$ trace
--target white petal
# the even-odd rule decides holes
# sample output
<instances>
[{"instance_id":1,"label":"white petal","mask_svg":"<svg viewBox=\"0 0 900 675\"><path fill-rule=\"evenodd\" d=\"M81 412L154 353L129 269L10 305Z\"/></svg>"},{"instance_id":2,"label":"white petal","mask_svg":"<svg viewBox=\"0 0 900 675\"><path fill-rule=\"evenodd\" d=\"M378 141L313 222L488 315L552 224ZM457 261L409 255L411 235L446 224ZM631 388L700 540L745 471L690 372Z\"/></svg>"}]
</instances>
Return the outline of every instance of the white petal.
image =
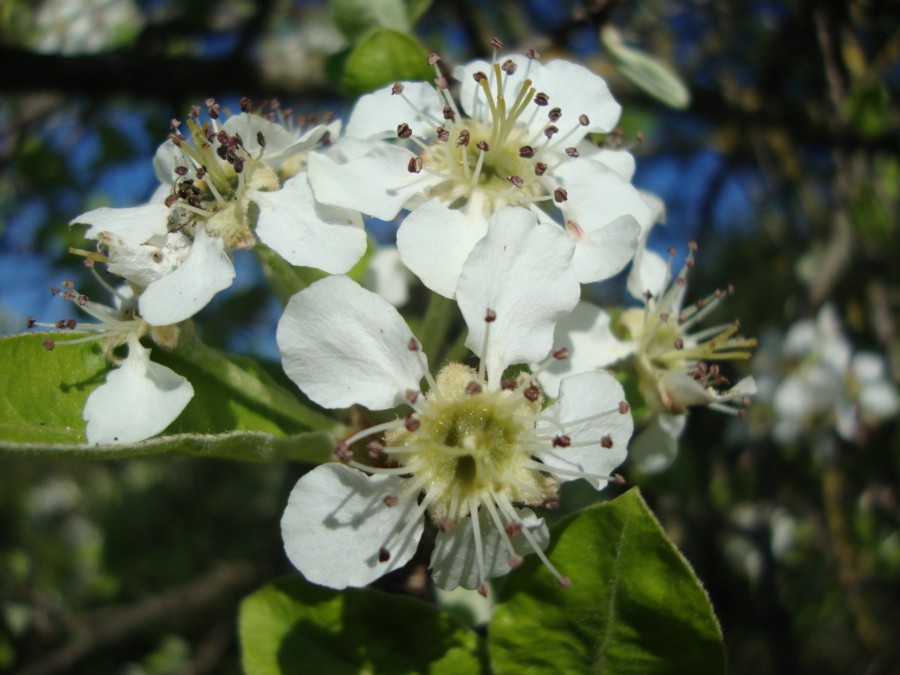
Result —
<instances>
[{"instance_id":1,"label":"white petal","mask_svg":"<svg viewBox=\"0 0 900 675\"><path fill-rule=\"evenodd\" d=\"M810 319L804 319L793 323L785 336L782 349L787 356L798 358L806 357L815 347L816 339L816 327L814 322Z\"/></svg>"},{"instance_id":2,"label":"white petal","mask_svg":"<svg viewBox=\"0 0 900 675\"><path fill-rule=\"evenodd\" d=\"M686 425L687 415L671 415L663 413L653 414L647 428L642 431L632 442L629 449L629 458L644 473L657 473L669 467L675 460L678 450L678 440Z\"/></svg>"},{"instance_id":3,"label":"white petal","mask_svg":"<svg viewBox=\"0 0 900 675\"><path fill-rule=\"evenodd\" d=\"M861 383L875 383L886 379L886 369L884 360L878 354L870 352L861 352L854 355L851 361L850 368L852 375Z\"/></svg>"},{"instance_id":4,"label":"white petal","mask_svg":"<svg viewBox=\"0 0 900 675\"><path fill-rule=\"evenodd\" d=\"M346 466L332 463L318 466L300 479L291 493L280 524L287 556L295 567L311 582L337 589L364 586L385 574L402 566L412 558L423 530L424 517L417 511L416 494L408 495L392 507L385 506L383 499L388 496L401 496L406 479L393 476L370 476ZM386 562L379 562L379 552L383 546L392 554Z\"/></svg>"},{"instance_id":5,"label":"white petal","mask_svg":"<svg viewBox=\"0 0 900 675\"><path fill-rule=\"evenodd\" d=\"M174 324L189 318L205 307L218 292L230 286L235 276L234 266L224 250L224 243L221 238L209 236L201 226L197 231L194 241L183 265L170 274L149 285L139 298L139 309L142 317L151 325L160 326Z\"/></svg>"},{"instance_id":6,"label":"white petal","mask_svg":"<svg viewBox=\"0 0 900 675\"><path fill-rule=\"evenodd\" d=\"M142 287L147 287L153 282L169 274L182 265L190 251L191 243L190 238L179 232L167 234L162 247L151 244L133 244L112 233L103 232L98 239L107 247L109 257L108 270ZM153 237L154 241L161 237Z\"/></svg>"},{"instance_id":7,"label":"white petal","mask_svg":"<svg viewBox=\"0 0 900 675\"><path fill-rule=\"evenodd\" d=\"M86 434L89 443L131 443L143 440L161 432L175 420L193 397L193 388L187 380L166 367L149 360L150 350L142 347L135 339L130 341L128 355L122 365L109 373L105 383L93 391L87 399L83 413L87 426Z\"/></svg>"},{"instance_id":8,"label":"white petal","mask_svg":"<svg viewBox=\"0 0 900 675\"><path fill-rule=\"evenodd\" d=\"M435 128L443 122L442 113L444 104L435 88L430 84L423 82L402 82L404 89L401 95L392 94L393 84L361 97L353 109L345 132L348 137L363 139L385 139L397 137L397 127L402 123L407 123L417 137L433 136Z\"/></svg>"},{"instance_id":9,"label":"white petal","mask_svg":"<svg viewBox=\"0 0 900 675\"><path fill-rule=\"evenodd\" d=\"M409 298L409 289L412 276L401 260L399 252L395 246L379 246L369 259L364 282L365 286L385 299L396 307L401 307L406 304Z\"/></svg>"},{"instance_id":10,"label":"white petal","mask_svg":"<svg viewBox=\"0 0 900 675\"><path fill-rule=\"evenodd\" d=\"M581 283L591 283L609 278L621 271L632 259L637 250L640 233L640 225L631 215L625 214L604 225L591 230L585 230L583 237L577 239L573 262L575 271Z\"/></svg>"},{"instance_id":11,"label":"white petal","mask_svg":"<svg viewBox=\"0 0 900 675\"><path fill-rule=\"evenodd\" d=\"M633 178L636 168L636 162L634 157L628 150L604 148L586 140L578 146L579 157L599 162L619 175L625 180L630 182Z\"/></svg>"},{"instance_id":12,"label":"white petal","mask_svg":"<svg viewBox=\"0 0 900 675\"><path fill-rule=\"evenodd\" d=\"M553 345L553 349L566 348L570 351L567 359L553 360L549 366L541 372L538 378L547 395L557 398L561 379L570 374L585 372L608 366L629 356L634 353L636 346L633 341L621 341L613 335L610 325L611 317L606 312L586 302L579 302L573 311L558 322L556 326Z\"/></svg>"},{"instance_id":13,"label":"white petal","mask_svg":"<svg viewBox=\"0 0 900 675\"><path fill-rule=\"evenodd\" d=\"M893 385L888 380L867 384L859 394L859 405L865 417L874 418L879 421L886 420L896 415L900 409L900 401Z\"/></svg>"},{"instance_id":14,"label":"white petal","mask_svg":"<svg viewBox=\"0 0 900 675\"><path fill-rule=\"evenodd\" d=\"M403 318L387 301L343 276L333 276L316 282L291 298L278 325L276 337L282 357L285 372L311 399L328 408L343 408L357 403L374 410L388 409L403 403L406 390L418 390L425 366L408 347L413 336Z\"/></svg>"},{"instance_id":15,"label":"white petal","mask_svg":"<svg viewBox=\"0 0 900 675\"><path fill-rule=\"evenodd\" d=\"M412 152L405 148L385 143L378 143L373 145L366 155L341 163L321 153L311 153L308 162L308 176L317 200L323 203L356 210L383 220L392 220L410 199L426 189L434 181L425 174L411 174L407 168L409 160L415 156Z\"/></svg>"},{"instance_id":16,"label":"white petal","mask_svg":"<svg viewBox=\"0 0 900 675\"><path fill-rule=\"evenodd\" d=\"M256 230L260 240L293 265L313 267L331 273L345 273L364 255L367 243L359 212L316 203L305 172L285 182L281 190L270 192L250 191L247 196L259 206L259 215Z\"/></svg>"},{"instance_id":17,"label":"white petal","mask_svg":"<svg viewBox=\"0 0 900 675\"><path fill-rule=\"evenodd\" d=\"M78 216L70 222L70 226L79 223L91 225L84 237L96 240L102 232L110 232L135 245L143 244L153 236L166 234L168 229L168 219L170 210L162 200L128 208L116 208L102 207Z\"/></svg>"},{"instance_id":18,"label":"white petal","mask_svg":"<svg viewBox=\"0 0 900 675\"><path fill-rule=\"evenodd\" d=\"M610 373L594 371L571 376L561 380L559 400L544 413L555 418L571 441L571 447L549 447L537 455L547 466L609 476L617 466L623 462L627 454L627 445L633 431L633 422L630 412L619 413L619 404L625 400L624 389ZM537 427L545 435L556 436L559 432L559 426L542 421ZM600 478L587 479L597 489L602 489L608 481ZM601 439L608 435L613 444L607 449L601 445ZM578 477L557 475L560 481L574 480ZM576 447L581 443L590 443L582 447Z\"/></svg>"},{"instance_id":19,"label":"white petal","mask_svg":"<svg viewBox=\"0 0 900 675\"><path fill-rule=\"evenodd\" d=\"M536 216L528 210L516 207L507 207L497 212L491 219L488 233L473 249L460 274L457 292L458 303L469 329L466 346L485 361L489 381L498 386L503 371L510 365L541 360L552 349L554 324L577 305L580 288L571 266L573 248L571 240L557 227L537 223ZM496 320L491 323L487 352L483 353L485 331L488 325L484 320L488 308L496 312Z\"/></svg>"},{"instance_id":20,"label":"white petal","mask_svg":"<svg viewBox=\"0 0 900 675\"><path fill-rule=\"evenodd\" d=\"M459 277L464 264L475 245L487 233L488 223L480 214L468 215L473 212L447 208L440 200L435 199L425 203L414 210L404 219L397 233L397 246L404 264L421 279L424 285L433 291L448 298L454 298Z\"/></svg>"},{"instance_id":21,"label":"white petal","mask_svg":"<svg viewBox=\"0 0 900 675\"><path fill-rule=\"evenodd\" d=\"M258 141L258 135L262 134L266 145L261 158L267 165L277 168L284 161L295 154L305 151L313 147L326 131L326 127L319 125L307 131L301 136L291 132L281 125L252 114L242 113L229 118L221 127L232 136L236 133L240 135L245 150L253 157L259 156L262 149Z\"/></svg>"},{"instance_id":22,"label":"white petal","mask_svg":"<svg viewBox=\"0 0 900 675\"><path fill-rule=\"evenodd\" d=\"M436 538L435 547L431 560L432 577L438 587L448 590L461 586L470 589L477 589L481 582L476 552L472 519L467 518L456 524L455 528L447 532L439 532ZM484 561L485 580L510 572L509 552L500 534L486 510L482 507L478 513ZM549 532L546 524L529 509L518 508L517 513L521 522L543 550L549 544ZM534 551L521 533L511 539L515 551L521 557Z\"/></svg>"},{"instance_id":23,"label":"white petal","mask_svg":"<svg viewBox=\"0 0 900 675\"><path fill-rule=\"evenodd\" d=\"M628 277L627 286L629 293L635 298L645 301L647 292L657 297L665 288L670 276L670 264L657 253L642 247L638 249L633 261L633 265Z\"/></svg>"}]
</instances>

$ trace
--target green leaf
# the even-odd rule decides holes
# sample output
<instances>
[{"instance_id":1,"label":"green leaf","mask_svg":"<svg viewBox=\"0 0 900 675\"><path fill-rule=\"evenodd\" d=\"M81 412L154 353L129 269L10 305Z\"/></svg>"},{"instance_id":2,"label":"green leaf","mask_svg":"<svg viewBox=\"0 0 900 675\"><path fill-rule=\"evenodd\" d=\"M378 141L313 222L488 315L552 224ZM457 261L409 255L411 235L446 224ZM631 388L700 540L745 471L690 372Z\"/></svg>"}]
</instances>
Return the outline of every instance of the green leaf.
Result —
<instances>
[{"instance_id":1,"label":"green leaf","mask_svg":"<svg viewBox=\"0 0 900 675\"><path fill-rule=\"evenodd\" d=\"M0 338L0 372L5 373L0 393L0 453L82 457L99 459L169 453L250 459L287 458L318 462L327 460L334 441L331 433L296 435L305 430L340 432L342 428L333 419L304 405L296 394L279 385L251 359L229 356L203 345L185 330L178 351L171 352L155 347L151 358L188 378L196 392L193 400L166 432L175 434L128 446L123 445L96 447L87 446L82 412L89 394L104 382L110 366L97 341L65 345L79 333L37 333ZM54 340L56 346L50 351L43 346L46 339Z\"/></svg>"},{"instance_id":2,"label":"green leaf","mask_svg":"<svg viewBox=\"0 0 900 675\"><path fill-rule=\"evenodd\" d=\"M670 107L677 109L687 108L690 102L690 95L688 89L681 80L671 69L649 54L630 47L624 44L618 31L612 26L607 24L600 32L600 40L620 72L624 77L637 87Z\"/></svg>"},{"instance_id":3,"label":"green leaf","mask_svg":"<svg viewBox=\"0 0 900 675\"><path fill-rule=\"evenodd\" d=\"M410 27L414 27L432 4L432 0L406 0L407 7L407 11Z\"/></svg>"},{"instance_id":4,"label":"green leaf","mask_svg":"<svg viewBox=\"0 0 900 675\"><path fill-rule=\"evenodd\" d=\"M278 675L284 673L414 673L449 674L486 672L484 643L476 634L463 627L447 614L416 599L388 594L370 589L349 589L339 592L312 585L299 577L289 577L270 583L244 600L239 612L239 628L243 666L247 675Z\"/></svg>"},{"instance_id":5,"label":"green leaf","mask_svg":"<svg viewBox=\"0 0 900 675\"><path fill-rule=\"evenodd\" d=\"M342 83L346 90L353 95L359 95L400 80L431 80L434 75L432 68L427 64L428 54L419 42L404 33L385 28L372 32L361 41L347 58Z\"/></svg>"},{"instance_id":6,"label":"green leaf","mask_svg":"<svg viewBox=\"0 0 900 675\"><path fill-rule=\"evenodd\" d=\"M553 542L547 553L555 566L572 580L571 588L561 588L551 574L533 557L509 577L502 590L489 631L492 666L496 673L631 673L643 675L697 673L708 675L726 672L722 636L707 595L685 559L666 536L636 488L617 498L560 521L553 529Z\"/></svg>"},{"instance_id":7,"label":"green leaf","mask_svg":"<svg viewBox=\"0 0 900 675\"><path fill-rule=\"evenodd\" d=\"M337 27L347 38L351 43L355 43L368 32L382 28L395 29L402 32L408 31L411 25L408 18L407 9L403 0L328 0Z\"/></svg>"}]
</instances>

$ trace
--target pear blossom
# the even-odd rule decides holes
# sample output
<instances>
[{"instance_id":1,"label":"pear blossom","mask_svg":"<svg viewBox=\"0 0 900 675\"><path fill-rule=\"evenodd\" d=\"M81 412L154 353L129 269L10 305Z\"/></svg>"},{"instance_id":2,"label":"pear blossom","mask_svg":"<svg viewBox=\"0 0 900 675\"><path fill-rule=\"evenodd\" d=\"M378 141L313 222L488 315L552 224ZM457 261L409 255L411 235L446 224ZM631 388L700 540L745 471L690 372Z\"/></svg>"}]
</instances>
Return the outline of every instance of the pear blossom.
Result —
<instances>
[{"instance_id":1,"label":"pear blossom","mask_svg":"<svg viewBox=\"0 0 900 675\"><path fill-rule=\"evenodd\" d=\"M501 63L496 54L492 63L477 60L453 70L460 83L459 99L454 98L432 55L437 74L436 86L422 82L399 82L362 97L352 111L340 152L310 157L309 180L319 201L354 209L388 221L405 209L411 210L398 229L397 244L404 263L432 290L452 299L466 257L484 233L491 215L509 204L531 209L542 223L557 223L576 244L572 265L582 284L605 279L620 271L634 255L641 230L651 226L655 213L630 182L635 160L627 151L593 146L588 135L613 131L621 111L603 79L582 66L558 59L544 64L531 57L511 56Z\"/></svg>"},{"instance_id":2,"label":"pear blossom","mask_svg":"<svg viewBox=\"0 0 900 675\"><path fill-rule=\"evenodd\" d=\"M556 329L556 343L572 350L572 358L553 363L538 376L550 394L555 392L562 377L570 373L608 367L625 361L633 367L639 391L650 412L647 425L631 446L631 458L643 471L654 472L667 468L677 455L677 442L686 425L686 414L691 406L705 406L721 412L739 413L747 398L757 392L753 377L745 377L729 388L717 362L748 359L757 341L738 337L739 323L722 324L694 332L693 328L710 314L732 290L716 292L685 307L688 271L694 263L693 251L678 275L671 281L670 263L665 265L663 274L659 273L659 254L644 250L642 268L632 272L628 286L634 293L640 283L656 284L644 288L642 298L646 306L623 310L614 327L610 314L586 302L581 302L570 315L560 321ZM620 340L619 332L628 336Z\"/></svg>"},{"instance_id":3,"label":"pear blossom","mask_svg":"<svg viewBox=\"0 0 900 675\"><path fill-rule=\"evenodd\" d=\"M794 324L785 336L783 350L787 359L796 363L794 370L775 388L773 404L777 418L774 434L782 442L793 441L805 431L832 424L843 439L853 441L864 426L873 426L897 415L900 405L895 387L890 381L882 356L872 352L854 352L852 344L844 334L834 305L826 304L820 310L816 320L804 319Z\"/></svg>"},{"instance_id":4,"label":"pear blossom","mask_svg":"<svg viewBox=\"0 0 900 675\"><path fill-rule=\"evenodd\" d=\"M460 308L470 330L467 346L481 359L479 369L451 362L432 377L422 347L396 309L385 300L342 276L329 277L313 284L290 299L276 333L286 373L315 402L333 409L357 404L378 411L407 405L409 413L350 435L334 448L340 463L322 464L301 478L291 493L281 524L287 556L309 581L334 588L365 585L411 560L428 519L439 529L430 565L435 583L442 588L466 587L487 594L486 581L521 564L524 555L534 552L564 587L571 582L543 554L549 538L546 524L532 509L559 504L559 483L583 477L599 490L616 477L609 475L624 459L633 425L621 386L607 373L586 373L563 381L559 401L545 410L537 380L527 372L506 380L506 367L545 356L552 346L554 322L577 302L578 283L569 265L572 251L559 229L500 219L474 249L460 276Z\"/></svg>"},{"instance_id":5,"label":"pear blossom","mask_svg":"<svg viewBox=\"0 0 900 675\"><path fill-rule=\"evenodd\" d=\"M85 404L83 415L86 425L86 437L89 444L131 443L143 440L160 433L178 417L193 397L194 391L188 380L167 367L150 360L151 350L141 345L140 338L149 334L157 343L172 346L177 340L177 328L173 326L158 328L149 326L136 312L136 299L127 285L117 289L108 288L114 296L115 306L108 306L91 300L76 291L71 281L66 280L60 293L64 299L75 302L78 307L95 319L98 323L84 323L73 319L61 320L51 327L89 333L87 336L60 341L48 339L44 344L48 349L101 339L105 356L116 367L108 373L105 383L92 391ZM51 326L30 320L28 326ZM127 348L127 354L123 357L118 356L118 349Z\"/></svg>"},{"instance_id":6,"label":"pear blossom","mask_svg":"<svg viewBox=\"0 0 900 675\"><path fill-rule=\"evenodd\" d=\"M162 144L154 157L154 167L161 184L149 203L131 208L99 208L79 216L71 222L88 224L87 238L97 239L106 256L93 254L93 260L107 262L110 270L132 282L141 292L138 302L141 315L151 325L162 326L182 322L203 308L216 294L231 285L236 275L230 252L255 246L257 238L292 264L311 266L336 274L348 271L365 252L366 239L359 213L315 201L304 170L307 154L340 130L338 124L317 125L303 132L244 111L221 123L218 103L208 100L209 121L201 125L196 107L188 119L186 136L175 123L169 140Z\"/></svg>"}]
</instances>

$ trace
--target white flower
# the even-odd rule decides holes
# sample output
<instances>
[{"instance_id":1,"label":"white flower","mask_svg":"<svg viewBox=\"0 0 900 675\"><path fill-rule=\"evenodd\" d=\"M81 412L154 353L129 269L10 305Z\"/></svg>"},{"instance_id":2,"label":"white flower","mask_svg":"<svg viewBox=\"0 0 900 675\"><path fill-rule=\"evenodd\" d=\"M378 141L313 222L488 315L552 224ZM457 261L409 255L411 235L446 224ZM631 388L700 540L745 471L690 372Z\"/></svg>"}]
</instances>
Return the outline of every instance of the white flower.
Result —
<instances>
[{"instance_id":1,"label":"white flower","mask_svg":"<svg viewBox=\"0 0 900 675\"><path fill-rule=\"evenodd\" d=\"M156 342L170 345L178 339L175 327L153 328L135 314L135 300L128 286L117 289L109 288L115 300L115 306L108 306L92 301L76 291L68 280L61 297L75 303L99 323L84 323L68 320L59 322L53 327L88 332L88 336L62 341L49 341L44 344L48 349L95 340L102 340L105 355L116 367L107 374L106 382L89 394L83 413L88 443L95 444L137 442L160 433L180 415L194 395L192 384L169 368L150 361L150 350L141 345L140 338L149 332ZM116 356L116 350L124 346L128 354L123 358ZM31 321L30 326L45 325Z\"/></svg>"},{"instance_id":2,"label":"white flower","mask_svg":"<svg viewBox=\"0 0 900 675\"><path fill-rule=\"evenodd\" d=\"M365 277L363 282L365 287L383 297L396 307L401 307L406 304L409 299L409 288L412 277L407 268L403 265L398 250L394 245L374 246L374 252L368 262Z\"/></svg>"},{"instance_id":3,"label":"white flower","mask_svg":"<svg viewBox=\"0 0 900 675\"><path fill-rule=\"evenodd\" d=\"M632 273L628 286L634 291L642 279L656 285L643 291L644 309L627 309L618 317L616 329L628 335L628 339L620 340L612 329L610 315L584 301L556 326L556 344L572 349L571 358L553 363L540 373L539 379L551 394L556 391L561 378L570 373L608 367L626 361L634 368L640 393L651 412L648 425L632 444L630 456L644 472L659 471L669 466L677 453L677 441L685 427L687 409L692 406L706 406L719 411L735 413L756 388L752 377L744 378L732 387L722 388L727 382L715 362L748 359L756 341L737 337L738 323L722 324L692 334L691 329L715 309L728 293L719 291L684 308L688 270L694 259L692 254L678 276L670 283L670 266L665 264L665 275L659 276L656 254L644 251L641 270Z\"/></svg>"},{"instance_id":4,"label":"white flower","mask_svg":"<svg viewBox=\"0 0 900 675\"><path fill-rule=\"evenodd\" d=\"M346 273L365 251L366 241L359 213L315 202L304 170L307 154L330 133L338 133L339 125L319 125L302 134L254 114L241 113L220 124L218 105L209 101L210 120L201 126L195 109L187 122L188 136L176 132L157 151L153 165L162 184L148 204L124 209L102 208L78 216L71 222L91 225L85 236L99 240L106 252L109 268L143 289L139 299L139 313L151 325L162 326L185 320L203 308L218 292L230 286L236 274L229 252L255 245L257 237L293 265L313 266L330 273Z\"/></svg>"},{"instance_id":5,"label":"white flower","mask_svg":"<svg viewBox=\"0 0 900 675\"><path fill-rule=\"evenodd\" d=\"M409 415L358 432L340 443L335 452L344 464L323 464L301 478L291 494L281 525L288 558L310 581L335 588L364 585L411 560L423 530L426 513L439 530L430 566L437 585L448 590L460 585L486 593L486 579L508 572L534 551L564 586L570 582L546 559L547 527L531 508L558 503L558 483L583 477L599 490L611 479L610 472L624 459L632 425L621 387L608 374L588 373L565 380L558 403L542 411L542 394L533 377L524 372L512 381L502 378L507 366L538 359L551 349L553 322L577 300L578 284L567 263L572 249L553 244L560 231L542 226L524 228L500 221L475 248L460 278L460 307L471 331L468 346L482 358L479 370L451 362L432 378L420 344L397 311L386 301L343 277L327 277L297 294L290 301L276 333L287 374L316 402L331 409L357 404L381 411L403 404L411 408ZM528 268L542 252L545 265L536 280ZM510 263L524 257L525 265L507 264L497 257L509 247ZM423 376L430 385L426 395L419 390Z\"/></svg>"},{"instance_id":6,"label":"white flower","mask_svg":"<svg viewBox=\"0 0 900 675\"><path fill-rule=\"evenodd\" d=\"M557 222L576 243L572 264L582 284L605 279L622 269L634 254L641 229L650 227L655 213L630 183L635 161L626 151L596 148L587 138L589 133L612 131L621 111L602 79L581 66L557 59L546 64L515 55L502 63L475 61L454 71L462 86L458 102L450 96L445 80L439 76L437 89L428 83L402 82L361 97L352 113L340 154L311 156L309 173L314 192L321 201L356 209L382 219L392 219L403 209L412 209L399 228L397 243L404 262L431 290L453 298L459 273L474 244L483 236L489 217L507 204L532 208L542 222ZM414 143L413 149L383 141L393 136Z\"/></svg>"},{"instance_id":7,"label":"white flower","mask_svg":"<svg viewBox=\"0 0 900 675\"><path fill-rule=\"evenodd\" d=\"M820 310L815 322L808 319L795 323L784 338L784 355L800 363L776 388L773 399L777 421L774 431L776 438L783 442L795 440L804 430L820 428L823 423L834 426L841 437L849 441L854 441L862 426L873 426L896 415L900 407L896 391L888 377L883 359L873 352L853 353L852 345L843 333L836 311L832 305L825 305Z\"/></svg>"}]
</instances>

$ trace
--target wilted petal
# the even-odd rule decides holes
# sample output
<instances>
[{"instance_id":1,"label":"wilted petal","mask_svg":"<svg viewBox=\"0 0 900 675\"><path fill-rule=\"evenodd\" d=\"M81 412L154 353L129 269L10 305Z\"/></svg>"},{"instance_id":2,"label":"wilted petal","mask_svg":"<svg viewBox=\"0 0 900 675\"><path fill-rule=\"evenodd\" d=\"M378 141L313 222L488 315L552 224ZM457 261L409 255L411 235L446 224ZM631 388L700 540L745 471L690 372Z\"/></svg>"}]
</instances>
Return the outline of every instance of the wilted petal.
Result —
<instances>
[{"instance_id":1,"label":"wilted petal","mask_svg":"<svg viewBox=\"0 0 900 675\"><path fill-rule=\"evenodd\" d=\"M311 399L328 408L339 408L360 404L374 410L388 409L402 404L406 390L417 390L423 374L424 354L421 361L409 347L413 336L407 324L394 307L381 297L364 289L347 277L333 276L316 282L291 298L279 323L276 336L286 373Z\"/></svg>"},{"instance_id":2,"label":"wilted petal","mask_svg":"<svg viewBox=\"0 0 900 675\"><path fill-rule=\"evenodd\" d=\"M189 253L181 267L149 285L139 298L139 309L142 317L151 325L160 326L174 324L189 318L205 307L218 292L230 286L235 276L234 266L224 250L224 243L221 238L209 236L201 226L197 232Z\"/></svg>"},{"instance_id":3,"label":"wilted petal","mask_svg":"<svg viewBox=\"0 0 900 675\"><path fill-rule=\"evenodd\" d=\"M393 476L371 476L339 464L325 464L317 467L302 477L292 491L281 521L281 530L286 553L293 565L311 582L336 589L364 586L385 574L402 566L412 558L423 530L424 519L416 504L417 493L401 496L406 479ZM401 497L394 506L388 507L383 500L389 496ZM391 556L384 562L378 561L383 547Z\"/></svg>"}]
</instances>

